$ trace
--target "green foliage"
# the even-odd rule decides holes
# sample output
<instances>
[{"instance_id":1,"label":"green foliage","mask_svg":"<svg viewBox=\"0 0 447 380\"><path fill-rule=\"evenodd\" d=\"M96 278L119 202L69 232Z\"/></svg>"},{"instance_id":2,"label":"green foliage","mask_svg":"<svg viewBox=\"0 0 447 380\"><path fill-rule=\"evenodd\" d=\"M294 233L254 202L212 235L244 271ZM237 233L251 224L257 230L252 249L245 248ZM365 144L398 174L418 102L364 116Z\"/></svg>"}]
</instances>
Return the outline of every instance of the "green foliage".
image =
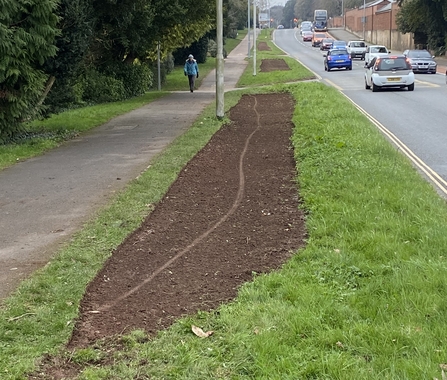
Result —
<instances>
[{"instance_id":1,"label":"green foliage","mask_svg":"<svg viewBox=\"0 0 447 380\"><path fill-rule=\"evenodd\" d=\"M43 91L47 77L42 70L45 60L55 55L56 51L54 40L57 33L57 18L55 11L57 4L56 0L19 0L15 1L2 2L0 25L0 142L5 141L12 137L19 128L21 121L35 114L39 99Z\"/></svg>"},{"instance_id":2,"label":"green foliage","mask_svg":"<svg viewBox=\"0 0 447 380\"><path fill-rule=\"evenodd\" d=\"M183 65L189 54L192 54L198 63L205 63L207 57L209 42L209 37L210 36L206 35L202 37L197 41L193 42L190 46L180 48L173 52L174 62L177 65Z\"/></svg>"},{"instance_id":3,"label":"green foliage","mask_svg":"<svg viewBox=\"0 0 447 380\"><path fill-rule=\"evenodd\" d=\"M427 48L438 53L443 53L447 48L447 4L445 1L419 0L407 0L400 3L401 7L396 17L396 21L399 31L406 33L415 33L415 43L422 45Z\"/></svg>"},{"instance_id":4,"label":"green foliage","mask_svg":"<svg viewBox=\"0 0 447 380\"><path fill-rule=\"evenodd\" d=\"M122 82L125 91L124 96L128 98L141 95L148 91L152 85L153 79L153 74L148 64L133 64L113 63L105 68L104 72L107 76L112 77Z\"/></svg>"},{"instance_id":5,"label":"green foliage","mask_svg":"<svg viewBox=\"0 0 447 380\"><path fill-rule=\"evenodd\" d=\"M45 100L46 114L59 112L63 110L74 106L76 102L76 95L73 89L74 84L87 55L93 34L94 15L90 0L61 0L57 9L57 13L60 18L57 26L62 30L56 39L57 55L47 60L44 67L44 71L49 75L55 78L54 84Z\"/></svg>"},{"instance_id":6,"label":"green foliage","mask_svg":"<svg viewBox=\"0 0 447 380\"><path fill-rule=\"evenodd\" d=\"M81 80L78 81L76 88L79 97L78 102L85 102L89 104L111 102L125 99L126 90L122 81L112 76L104 74L92 69L87 71L84 75Z\"/></svg>"}]
</instances>

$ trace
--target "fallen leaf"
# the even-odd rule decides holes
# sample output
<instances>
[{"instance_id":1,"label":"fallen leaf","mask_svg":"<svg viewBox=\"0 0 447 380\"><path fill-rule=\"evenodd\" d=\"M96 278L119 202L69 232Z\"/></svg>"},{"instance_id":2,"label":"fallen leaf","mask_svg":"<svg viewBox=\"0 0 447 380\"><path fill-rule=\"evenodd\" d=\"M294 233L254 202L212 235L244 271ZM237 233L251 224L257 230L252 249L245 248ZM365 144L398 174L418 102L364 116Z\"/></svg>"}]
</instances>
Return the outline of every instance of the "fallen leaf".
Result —
<instances>
[{"instance_id":1,"label":"fallen leaf","mask_svg":"<svg viewBox=\"0 0 447 380\"><path fill-rule=\"evenodd\" d=\"M214 333L214 331L210 331L204 332L201 328L194 325L192 325L192 331L195 335L199 337L204 338L208 337Z\"/></svg>"}]
</instances>

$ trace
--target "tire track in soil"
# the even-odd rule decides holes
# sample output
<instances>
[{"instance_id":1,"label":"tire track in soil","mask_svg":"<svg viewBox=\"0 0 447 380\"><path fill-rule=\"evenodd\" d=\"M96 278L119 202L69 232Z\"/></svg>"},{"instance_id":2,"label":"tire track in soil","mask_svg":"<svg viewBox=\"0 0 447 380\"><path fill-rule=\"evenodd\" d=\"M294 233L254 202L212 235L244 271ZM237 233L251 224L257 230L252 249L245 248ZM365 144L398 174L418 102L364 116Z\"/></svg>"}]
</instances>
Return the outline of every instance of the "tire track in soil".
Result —
<instances>
[{"instance_id":1,"label":"tire track in soil","mask_svg":"<svg viewBox=\"0 0 447 380\"><path fill-rule=\"evenodd\" d=\"M88 286L80 307L80 315L67 348L84 347L98 339L128 332L137 328L153 333L170 325L179 317L201 310L211 310L235 297L239 286L251 279L253 272L264 273L280 267L296 250L304 245L305 230L303 213L298 209L297 187L294 182L295 164L290 143L292 126L293 98L288 94L268 94L252 96L244 95L230 113L231 124L220 129L210 141L184 168L165 196L137 230L133 233L116 249L92 282Z\"/></svg>"}]
</instances>

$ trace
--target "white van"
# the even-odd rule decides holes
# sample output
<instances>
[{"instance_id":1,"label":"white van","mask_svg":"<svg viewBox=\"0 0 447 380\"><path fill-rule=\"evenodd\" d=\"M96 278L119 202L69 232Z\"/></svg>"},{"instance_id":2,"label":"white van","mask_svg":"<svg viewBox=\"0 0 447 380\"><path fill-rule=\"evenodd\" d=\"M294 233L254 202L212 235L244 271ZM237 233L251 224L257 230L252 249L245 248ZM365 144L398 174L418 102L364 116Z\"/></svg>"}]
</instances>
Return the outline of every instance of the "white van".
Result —
<instances>
[{"instance_id":1,"label":"white van","mask_svg":"<svg viewBox=\"0 0 447 380\"><path fill-rule=\"evenodd\" d=\"M354 40L356 41L349 41L347 45L347 50L349 54L350 54L352 59L359 58L362 60L366 59L365 58L365 54L367 47L366 43L364 41L358 40Z\"/></svg>"}]
</instances>

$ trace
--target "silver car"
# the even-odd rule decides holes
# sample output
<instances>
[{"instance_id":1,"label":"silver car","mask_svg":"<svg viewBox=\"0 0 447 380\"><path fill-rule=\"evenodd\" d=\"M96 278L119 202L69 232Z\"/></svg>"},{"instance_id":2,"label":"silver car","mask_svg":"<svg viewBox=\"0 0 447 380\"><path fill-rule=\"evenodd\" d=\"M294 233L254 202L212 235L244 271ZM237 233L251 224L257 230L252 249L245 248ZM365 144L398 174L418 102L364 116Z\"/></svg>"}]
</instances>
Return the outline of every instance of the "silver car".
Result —
<instances>
[{"instance_id":1,"label":"silver car","mask_svg":"<svg viewBox=\"0 0 447 380\"><path fill-rule=\"evenodd\" d=\"M405 50L403 53L409 60L414 73L430 73L435 74L437 70L437 64L432 55L425 49L419 50Z\"/></svg>"},{"instance_id":2,"label":"silver car","mask_svg":"<svg viewBox=\"0 0 447 380\"><path fill-rule=\"evenodd\" d=\"M402 88L408 88L408 91L413 91L415 78L408 59L403 55L396 56L395 54L383 57L374 57L371 62L365 65L365 73L364 77L366 89L370 89L374 92L384 88L391 88L395 87Z\"/></svg>"}]
</instances>

